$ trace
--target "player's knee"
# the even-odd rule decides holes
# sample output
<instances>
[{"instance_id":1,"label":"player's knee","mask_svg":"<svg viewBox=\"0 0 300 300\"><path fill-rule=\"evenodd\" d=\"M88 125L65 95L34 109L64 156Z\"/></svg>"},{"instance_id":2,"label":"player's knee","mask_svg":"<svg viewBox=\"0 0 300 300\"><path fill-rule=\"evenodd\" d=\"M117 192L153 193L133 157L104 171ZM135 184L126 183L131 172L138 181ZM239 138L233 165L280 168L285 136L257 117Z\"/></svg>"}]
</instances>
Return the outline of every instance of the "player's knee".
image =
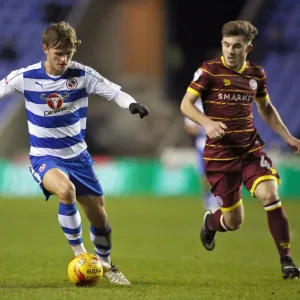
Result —
<instances>
[{"instance_id":1,"label":"player's knee","mask_svg":"<svg viewBox=\"0 0 300 300\"><path fill-rule=\"evenodd\" d=\"M278 190L276 181L270 180L266 181L261 182L258 186L257 186L255 191L254 194L260 201L264 206L268 205L272 203L273 203L279 199Z\"/></svg>"},{"instance_id":2,"label":"player's knee","mask_svg":"<svg viewBox=\"0 0 300 300\"><path fill-rule=\"evenodd\" d=\"M273 203L278 200L279 197L277 192L276 190L268 189L270 190L266 190L260 193L259 197L258 197L262 204L265 206L270 204Z\"/></svg>"},{"instance_id":3,"label":"player's knee","mask_svg":"<svg viewBox=\"0 0 300 300\"><path fill-rule=\"evenodd\" d=\"M226 224L229 230L231 231L235 231L239 229L241 227L242 223L243 222L232 221L234 222L230 222L229 224Z\"/></svg>"},{"instance_id":4,"label":"player's knee","mask_svg":"<svg viewBox=\"0 0 300 300\"><path fill-rule=\"evenodd\" d=\"M225 221L226 227L231 231L235 231L239 229L241 226L243 222L243 217L241 216L239 216L234 218L230 218L226 220Z\"/></svg>"},{"instance_id":5,"label":"player's knee","mask_svg":"<svg viewBox=\"0 0 300 300\"><path fill-rule=\"evenodd\" d=\"M75 202L76 198L75 186L69 181L65 181L67 182L61 182L61 183L56 193L61 202L67 203L71 203Z\"/></svg>"}]
</instances>

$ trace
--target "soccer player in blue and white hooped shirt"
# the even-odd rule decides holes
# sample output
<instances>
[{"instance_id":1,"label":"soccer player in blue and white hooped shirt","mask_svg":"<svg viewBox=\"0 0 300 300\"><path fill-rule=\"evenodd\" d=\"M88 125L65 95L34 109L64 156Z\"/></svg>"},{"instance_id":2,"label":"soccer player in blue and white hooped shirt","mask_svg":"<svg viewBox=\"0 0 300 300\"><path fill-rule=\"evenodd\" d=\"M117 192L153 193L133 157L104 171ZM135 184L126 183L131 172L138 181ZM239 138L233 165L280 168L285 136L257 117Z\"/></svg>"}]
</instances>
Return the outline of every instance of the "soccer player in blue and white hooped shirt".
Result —
<instances>
[{"instance_id":1,"label":"soccer player in blue and white hooped shirt","mask_svg":"<svg viewBox=\"0 0 300 300\"><path fill-rule=\"evenodd\" d=\"M0 82L0 98L13 93L24 93L29 133L31 169L30 170L34 178L40 185L47 199L53 194L59 198L58 221L75 255L86 252L82 238L81 218L76 206L76 200L80 203L90 223L90 237L94 245L97 257L101 260L104 270L104 276L108 278L110 282L127 285L131 283L124 276L111 262L110 256L111 246L111 229L104 206L104 200L102 188L92 168L93 163L84 140L85 136L88 101L88 94L97 94L125 109L129 109L132 114L139 114L140 118L147 116L149 112L146 107L138 103L129 95L120 90L120 86L110 82L91 68L71 60L80 42L77 38L75 30L66 22L49 25L42 37L44 51L48 60L12 72Z\"/></svg>"}]
</instances>

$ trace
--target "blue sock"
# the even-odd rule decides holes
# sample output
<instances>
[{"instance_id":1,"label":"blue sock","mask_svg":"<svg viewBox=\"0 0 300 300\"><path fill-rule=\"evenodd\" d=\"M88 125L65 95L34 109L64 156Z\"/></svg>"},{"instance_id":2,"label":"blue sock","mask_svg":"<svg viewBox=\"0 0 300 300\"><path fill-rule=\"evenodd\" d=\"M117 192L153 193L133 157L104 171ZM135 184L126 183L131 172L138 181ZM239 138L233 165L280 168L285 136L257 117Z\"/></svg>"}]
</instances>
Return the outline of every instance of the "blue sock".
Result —
<instances>
[{"instance_id":1,"label":"blue sock","mask_svg":"<svg viewBox=\"0 0 300 300\"><path fill-rule=\"evenodd\" d=\"M75 202L71 204L65 204L59 201L58 220L60 225L68 241L71 246L79 245L83 243L82 234L81 216L80 215Z\"/></svg>"},{"instance_id":2,"label":"blue sock","mask_svg":"<svg viewBox=\"0 0 300 300\"><path fill-rule=\"evenodd\" d=\"M112 245L111 240L111 228L108 223L105 227L99 228L95 228L95 227L91 225L90 228L90 236L91 240L94 244L95 252L97 257L102 261L104 261L110 264L111 263L110 254Z\"/></svg>"}]
</instances>

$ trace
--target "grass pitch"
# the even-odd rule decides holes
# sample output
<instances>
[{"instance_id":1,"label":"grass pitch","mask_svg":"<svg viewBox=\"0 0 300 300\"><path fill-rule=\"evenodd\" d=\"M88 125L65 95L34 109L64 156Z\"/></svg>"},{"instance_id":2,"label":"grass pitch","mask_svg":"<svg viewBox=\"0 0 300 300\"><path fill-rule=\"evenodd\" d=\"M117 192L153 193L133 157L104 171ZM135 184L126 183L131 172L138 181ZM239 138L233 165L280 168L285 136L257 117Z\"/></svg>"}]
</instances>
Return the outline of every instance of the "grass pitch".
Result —
<instances>
[{"instance_id":1,"label":"grass pitch","mask_svg":"<svg viewBox=\"0 0 300 300\"><path fill-rule=\"evenodd\" d=\"M127 300L136 299L150 300L161 299L183 300L208 299L212 300L243 299L251 300L262 299L300 299L300 280L284 281L280 275L280 266L276 248L268 231L265 213L255 200L245 201L246 219L240 231L218 234L216 248L213 252L208 252L203 249L199 240L199 231L203 214L200 202L194 198L114 198L108 197L106 203L111 225L113 229L113 248L112 255L113 261L132 283L131 287L118 287L110 284L103 278L97 286L90 288L76 288L67 279L67 266L72 256L72 252L67 243L57 221L57 201L54 197L46 203L43 199L28 199L0 200L1 255L0 262L0 299L37 299L41 300L56 299L62 300L83 299ZM284 202L290 224L292 239L292 252L295 261L300 265L300 223L299 218L300 202ZM92 253L93 246L89 239L89 229L85 218L82 214L85 246Z\"/></svg>"}]
</instances>

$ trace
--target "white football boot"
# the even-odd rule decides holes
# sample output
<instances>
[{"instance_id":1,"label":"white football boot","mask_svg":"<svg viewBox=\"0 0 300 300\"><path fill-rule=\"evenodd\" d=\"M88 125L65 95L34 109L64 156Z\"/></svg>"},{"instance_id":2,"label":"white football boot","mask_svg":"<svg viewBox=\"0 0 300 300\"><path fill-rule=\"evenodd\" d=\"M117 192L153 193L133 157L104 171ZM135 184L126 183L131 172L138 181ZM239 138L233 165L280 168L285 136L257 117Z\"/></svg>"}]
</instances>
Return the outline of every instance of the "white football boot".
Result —
<instances>
[{"instance_id":1,"label":"white football boot","mask_svg":"<svg viewBox=\"0 0 300 300\"><path fill-rule=\"evenodd\" d=\"M129 285L131 284L123 274L117 269L115 265L111 264L101 261L102 267L103 267L104 277L105 277L112 283L122 285Z\"/></svg>"}]
</instances>

